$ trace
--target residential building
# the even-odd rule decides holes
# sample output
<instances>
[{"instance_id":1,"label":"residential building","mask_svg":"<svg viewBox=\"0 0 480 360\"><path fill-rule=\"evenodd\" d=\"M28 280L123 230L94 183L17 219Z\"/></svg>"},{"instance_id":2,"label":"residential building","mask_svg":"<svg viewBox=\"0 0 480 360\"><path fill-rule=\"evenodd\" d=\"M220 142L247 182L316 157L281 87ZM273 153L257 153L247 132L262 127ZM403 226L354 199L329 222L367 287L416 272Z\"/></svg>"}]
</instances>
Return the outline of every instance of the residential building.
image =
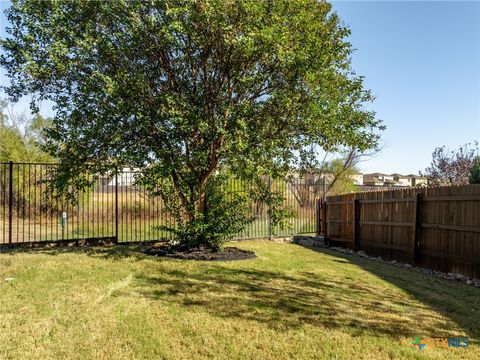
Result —
<instances>
[{"instance_id":1,"label":"residential building","mask_svg":"<svg viewBox=\"0 0 480 360\"><path fill-rule=\"evenodd\" d=\"M363 174L363 186L367 186L371 187L375 186L382 187L399 187L422 186L427 186L427 178L412 174L408 175L403 175L396 173L392 174L374 173L369 174Z\"/></svg>"}]
</instances>

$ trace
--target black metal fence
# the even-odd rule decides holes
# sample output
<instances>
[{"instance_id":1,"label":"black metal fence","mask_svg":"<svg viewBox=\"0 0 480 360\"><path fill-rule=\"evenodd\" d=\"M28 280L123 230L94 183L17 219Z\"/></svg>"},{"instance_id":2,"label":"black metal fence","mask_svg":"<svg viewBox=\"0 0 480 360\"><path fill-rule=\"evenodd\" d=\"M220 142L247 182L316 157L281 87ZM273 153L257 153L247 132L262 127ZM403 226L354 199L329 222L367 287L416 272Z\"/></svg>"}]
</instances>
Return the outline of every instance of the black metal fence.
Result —
<instances>
[{"instance_id":1,"label":"black metal fence","mask_svg":"<svg viewBox=\"0 0 480 360\"><path fill-rule=\"evenodd\" d=\"M165 239L171 235L167 232L154 229L160 225L174 225L174 218L168 214L160 197L153 196L136 181L141 173L126 168L116 176L100 176L92 188L82 193L75 205L48 194L48 182L55 173L57 165L53 164L0 162L0 244L10 244L49 241L89 239L110 239L120 242L129 242ZM250 225L237 235L237 239L256 238L312 233L317 232L318 201L323 195L323 185L319 179L310 177L285 180L268 180L273 190L283 195L283 206L291 213L284 227L272 225L267 203L252 201L250 205L251 213L255 219ZM249 191L251 186L233 178L228 186L231 191Z\"/></svg>"}]
</instances>

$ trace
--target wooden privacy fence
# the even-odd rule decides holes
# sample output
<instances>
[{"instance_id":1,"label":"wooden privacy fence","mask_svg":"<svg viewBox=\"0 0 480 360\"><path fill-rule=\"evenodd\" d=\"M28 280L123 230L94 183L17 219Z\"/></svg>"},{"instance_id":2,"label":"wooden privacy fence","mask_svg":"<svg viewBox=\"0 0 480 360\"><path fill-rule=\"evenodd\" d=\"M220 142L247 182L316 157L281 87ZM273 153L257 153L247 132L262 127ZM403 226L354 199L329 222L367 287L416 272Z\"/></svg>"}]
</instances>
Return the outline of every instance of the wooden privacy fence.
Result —
<instances>
[{"instance_id":1,"label":"wooden privacy fence","mask_svg":"<svg viewBox=\"0 0 480 360\"><path fill-rule=\"evenodd\" d=\"M332 246L339 246L364 251L368 254L396 260L446 272L453 272L480 279L480 185L468 185L464 186L428 188L417 188L397 189L359 193L328 197L325 210L319 212L320 223L316 228L326 231L327 242Z\"/></svg>"}]
</instances>

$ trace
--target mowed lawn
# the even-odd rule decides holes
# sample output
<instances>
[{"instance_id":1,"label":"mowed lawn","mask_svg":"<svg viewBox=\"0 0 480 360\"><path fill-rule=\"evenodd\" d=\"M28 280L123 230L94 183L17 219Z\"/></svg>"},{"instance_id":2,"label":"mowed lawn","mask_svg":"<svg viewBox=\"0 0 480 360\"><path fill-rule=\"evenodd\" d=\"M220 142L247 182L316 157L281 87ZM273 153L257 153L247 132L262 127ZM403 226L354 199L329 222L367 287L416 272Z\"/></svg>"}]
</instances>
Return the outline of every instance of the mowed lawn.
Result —
<instances>
[{"instance_id":1,"label":"mowed lawn","mask_svg":"<svg viewBox=\"0 0 480 360\"><path fill-rule=\"evenodd\" d=\"M423 275L417 272L325 250L314 250L291 244L283 244L265 241L234 242L241 248L254 250L259 258L233 262L215 262L168 260L143 255L138 246L126 246L47 250L23 250L0 254L0 359L213 359L336 359L480 359L480 289ZM411 345L416 336L431 337L469 337L469 348L427 348L421 351Z\"/></svg>"}]
</instances>

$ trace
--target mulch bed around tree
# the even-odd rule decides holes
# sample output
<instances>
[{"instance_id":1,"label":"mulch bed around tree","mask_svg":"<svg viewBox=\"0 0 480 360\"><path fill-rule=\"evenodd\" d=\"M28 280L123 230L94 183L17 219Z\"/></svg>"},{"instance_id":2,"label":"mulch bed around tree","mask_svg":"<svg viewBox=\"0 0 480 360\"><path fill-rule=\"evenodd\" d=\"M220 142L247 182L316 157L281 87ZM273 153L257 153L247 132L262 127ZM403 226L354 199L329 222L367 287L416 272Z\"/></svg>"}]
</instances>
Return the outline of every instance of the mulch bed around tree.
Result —
<instances>
[{"instance_id":1,"label":"mulch bed around tree","mask_svg":"<svg viewBox=\"0 0 480 360\"><path fill-rule=\"evenodd\" d=\"M251 259L257 257L253 251L245 250L234 247L226 247L218 251L215 251L209 248L201 248L187 249L176 246L169 246L163 243L159 243L154 245L143 252L150 255L162 257L195 260L225 261L239 260L246 259Z\"/></svg>"}]
</instances>

